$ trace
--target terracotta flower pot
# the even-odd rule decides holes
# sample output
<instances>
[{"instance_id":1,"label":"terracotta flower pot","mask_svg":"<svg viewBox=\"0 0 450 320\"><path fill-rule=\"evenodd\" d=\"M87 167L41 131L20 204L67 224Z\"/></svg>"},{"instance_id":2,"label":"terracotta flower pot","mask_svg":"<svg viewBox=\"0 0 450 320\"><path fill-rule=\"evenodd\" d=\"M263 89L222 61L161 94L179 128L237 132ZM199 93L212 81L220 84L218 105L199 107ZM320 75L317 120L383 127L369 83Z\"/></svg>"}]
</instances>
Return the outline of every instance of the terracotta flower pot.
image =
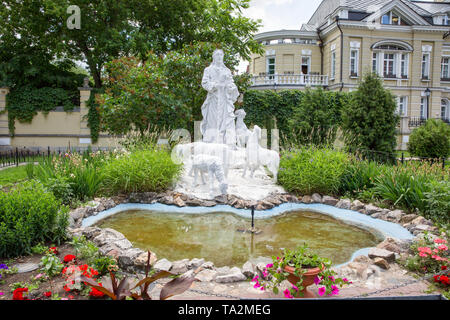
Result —
<instances>
[{"instance_id":1,"label":"terracotta flower pot","mask_svg":"<svg viewBox=\"0 0 450 320\"><path fill-rule=\"evenodd\" d=\"M303 275L303 279L302 286L305 288L302 290L303 294L303 298L316 298L317 296L312 292L307 289L307 287L313 284L314 282L315 277L323 270L323 265L322 268L313 268L307 269L307 270ZM286 266L285 265L284 270L290 274L287 279L291 284L296 285L299 280L299 277L298 277L294 274L295 268L290 266Z\"/></svg>"}]
</instances>

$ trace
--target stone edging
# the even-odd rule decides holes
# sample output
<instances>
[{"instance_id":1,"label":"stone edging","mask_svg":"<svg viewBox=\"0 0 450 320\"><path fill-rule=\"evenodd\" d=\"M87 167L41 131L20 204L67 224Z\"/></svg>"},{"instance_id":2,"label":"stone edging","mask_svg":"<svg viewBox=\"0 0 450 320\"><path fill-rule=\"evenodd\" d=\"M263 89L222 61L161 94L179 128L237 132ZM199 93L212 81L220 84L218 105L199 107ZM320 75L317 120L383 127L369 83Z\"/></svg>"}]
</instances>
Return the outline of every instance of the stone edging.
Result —
<instances>
[{"instance_id":1,"label":"stone edging","mask_svg":"<svg viewBox=\"0 0 450 320\"><path fill-rule=\"evenodd\" d=\"M147 260L147 252L133 246L129 240L121 233L110 228L102 229L98 227L80 227L83 219L114 207L122 203L159 203L181 207L188 206L200 206L211 207L221 204L229 205L238 209L248 209L255 205L255 210L267 210L284 203L321 203L343 209L353 210L372 217L399 224L405 228L418 238L423 237L425 231L434 234L438 230L431 221L415 214L407 214L400 210L383 209L370 204L365 204L358 200L338 199L326 195L322 196L316 193L311 195L295 196L287 193L283 194L272 194L260 201L250 201L231 195L217 197L212 200L203 200L183 194L171 191L161 193L148 192L144 193L133 193L128 196L122 195L110 198L97 198L90 202L87 206L78 208L70 212L69 219L70 224L69 231L74 237L83 235L97 246L102 254L112 256L117 259L119 266L124 270L133 272L143 270ZM197 258L191 260L187 259L171 262L166 259L157 260L156 254L152 254L151 263L155 269L169 271L176 274L193 273L196 268L196 278L202 281L214 281L222 283L242 281L252 277L257 274L261 275L266 263L260 262L255 265L247 261L242 268L234 267L228 267L216 268L213 263ZM346 274L349 275L349 265L360 276L367 275L367 267L371 264L384 269L389 269L389 263L393 262L402 254L406 254L409 248L410 242L391 238L387 238L376 247L370 250L368 256L359 256L346 266ZM361 274L361 265L366 265L365 271Z\"/></svg>"}]
</instances>

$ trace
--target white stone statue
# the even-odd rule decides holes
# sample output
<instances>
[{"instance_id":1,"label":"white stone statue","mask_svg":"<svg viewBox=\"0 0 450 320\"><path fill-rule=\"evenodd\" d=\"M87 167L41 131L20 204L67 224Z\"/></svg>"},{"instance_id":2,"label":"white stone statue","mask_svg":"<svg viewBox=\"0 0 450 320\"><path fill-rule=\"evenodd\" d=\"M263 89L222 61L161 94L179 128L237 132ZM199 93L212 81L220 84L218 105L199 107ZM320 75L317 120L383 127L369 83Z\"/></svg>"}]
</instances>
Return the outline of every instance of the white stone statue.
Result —
<instances>
[{"instance_id":1,"label":"white stone statue","mask_svg":"<svg viewBox=\"0 0 450 320\"><path fill-rule=\"evenodd\" d=\"M224 143L234 147L236 142L235 132L234 111L234 105L239 95L238 89L233 80L231 71L225 65L223 61L224 55L223 51L219 49L214 51L212 64L205 69L202 81L202 87L208 92L207 97L202 107L202 113L203 119L200 128L204 142L213 143Z\"/></svg>"},{"instance_id":2,"label":"white stone statue","mask_svg":"<svg viewBox=\"0 0 450 320\"><path fill-rule=\"evenodd\" d=\"M193 157L192 166L191 170L189 174L191 177L194 173L194 185L198 185L197 184L198 173L200 173L202 184L205 184L204 173L208 173L209 185L209 192L213 194L214 186L214 181L217 179L219 183L219 187L220 191L223 195L227 194L228 185L225 178L222 161L219 157L208 155L201 154Z\"/></svg>"},{"instance_id":3,"label":"white stone statue","mask_svg":"<svg viewBox=\"0 0 450 320\"><path fill-rule=\"evenodd\" d=\"M228 171L233 154L228 146L224 144L197 142L188 144L179 144L175 146L173 151L177 158L181 160L185 164L191 161L195 157L201 155L207 155L214 156L220 159L222 164L225 176L226 178L228 175Z\"/></svg>"},{"instance_id":4,"label":"white stone statue","mask_svg":"<svg viewBox=\"0 0 450 320\"><path fill-rule=\"evenodd\" d=\"M236 129L237 147L240 147L245 148L249 135L250 137L251 132L247 127L243 121L246 115L246 112L242 109L240 109L235 112L236 120Z\"/></svg>"},{"instance_id":5,"label":"white stone statue","mask_svg":"<svg viewBox=\"0 0 450 320\"><path fill-rule=\"evenodd\" d=\"M279 154L275 151L263 148L259 145L259 141L261 138L261 129L259 126L255 125L248 138L246 149L246 164L243 173L244 178L248 169L250 170L250 177L253 178L254 173L258 168L266 166L272 174L275 182L277 179L277 175L279 167Z\"/></svg>"}]
</instances>

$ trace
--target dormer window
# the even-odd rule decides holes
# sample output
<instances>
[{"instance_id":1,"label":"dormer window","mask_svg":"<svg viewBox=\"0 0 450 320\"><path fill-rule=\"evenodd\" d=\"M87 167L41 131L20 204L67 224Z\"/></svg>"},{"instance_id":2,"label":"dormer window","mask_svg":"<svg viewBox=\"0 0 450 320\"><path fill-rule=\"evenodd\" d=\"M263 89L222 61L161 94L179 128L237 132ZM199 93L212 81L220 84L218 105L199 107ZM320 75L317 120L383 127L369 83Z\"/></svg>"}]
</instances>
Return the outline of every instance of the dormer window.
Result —
<instances>
[{"instance_id":1,"label":"dormer window","mask_svg":"<svg viewBox=\"0 0 450 320\"><path fill-rule=\"evenodd\" d=\"M388 25L406 25L408 24L404 21L403 21L401 17L395 13L391 11L382 16L381 19L381 24Z\"/></svg>"}]
</instances>

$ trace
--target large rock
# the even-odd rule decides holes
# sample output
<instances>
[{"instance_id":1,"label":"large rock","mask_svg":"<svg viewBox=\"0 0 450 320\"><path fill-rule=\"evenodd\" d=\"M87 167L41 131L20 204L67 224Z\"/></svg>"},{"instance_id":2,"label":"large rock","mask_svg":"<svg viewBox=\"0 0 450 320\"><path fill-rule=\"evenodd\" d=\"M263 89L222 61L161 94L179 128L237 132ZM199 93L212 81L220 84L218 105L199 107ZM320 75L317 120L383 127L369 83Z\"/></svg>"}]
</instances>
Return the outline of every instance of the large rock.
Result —
<instances>
[{"instance_id":1,"label":"large rock","mask_svg":"<svg viewBox=\"0 0 450 320\"><path fill-rule=\"evenodd\" d=\"M255 269L252 263L248 261L243 265L242 269L242 273L248 278L253 278L256 274Z\"/></svg>"},{"instance_id":2,"label":"large rock","mask_svg":"<svg viewBox=\"0 0 450 320\"><path fill-rule=\"evenodd\" d=\"M82 234L84 236L89 240L94 238L101 234L102 230L101 228L97 227L87 227L83 229Z\"/></svg>"},{"instance_id":3,"label":"large rock","mask_svg":"<svg viewBox=\"0 0 450 320\"><path fill-rule=\"evenodd\" d=\"M390 268L389 264L385 259L378 257L377 256L374 260L374 265L376 265L382 268L387 270L388 269Z\"/></svg>"},{"instance_id":4,"label":"large rock","mask_svg":"<svg viewBox=\"0 0 450 320\"><path fill-rule=\"evenodd\" d=\"M381 211L381 209L380 208L375 206L372 204L367 204L369 205L365 205L365 210L368 215L372 215L373 214Z\"/></svg>"},{"instance_id":5,"label":"large rock","mask_svg":"<svg viewBox=\"0 0 450 320\"><path fill-rule=\"evenodd\" d=\"M408 250L408 244L404 241L397 240L393 238L389 237L388 236L385 240L377 245L377 248L382 249L396 253L400 254L400 253L409 251Z\"/></svg>"},{"instance_id":6,"label":"large rock","mask_svg":"<svg viewBox=\"0 0 450 320\"><path fill-rule=\"evenodd\" d=\"M323 204L334 206L338 203L339 200L333 197L329 196L323 196L322 201Z\"/></svg>"},{"instance_id":7,"label":"large rock","mask_svg":"<svg viewBox=\"0 0 450 320\"><path fill-rule=\"evenodd\" d=\"M346 265L347 268L354 270L354 272L358 278L360 278L364 280L368 278L367 277L368 264L364 263L355 262L351 262Z\"/></svg>"},{"instance_id":8,"label":"large rock","mask_svg":"<svg viewBox=\"0 0 450 320\"><path fill-rule=\"evenodd\" d=\"M188 269L189 259L184 259L182 260L175 261L172 263L172 267L170 270L172 273L177 274L183 274L188 271Z\"/></svg>"},{"instance_id":9,"label":"large rock","mask_svg":"<svg viewBox=\"0 0 450 320\"><path fill-rule=\"evenodd\" d=\"M371 264L372 262L372 261L368 256L364 255L360 255L356 257L353 260L353 262L361 263L366 264Z\"/></svg>"},{"instance_id":10,"label":"large rock","mask_svg":"<svg viewBox=\"0 0 450 320\"><path fill-rule=\"evenodd\" d=\"M307 195L304 195L302 198L301 202L304 203L308 204L312 202L312 200L311 196Z\"/></svg>"},{"instance_id":11,"label":"large rock","mask_svg":"<svg viewBox=\"0 0 450 320\"><path fill-rule=\"evenodd\" d=\"M312 193L311 200L314 203L322 203L322 198L320 194L316 193L314 193L313 195Z\"/></svg>"},{"instance_id":12,"label":"large rock","mask_svg":"<svg viewBox=\"0 0 450 320\"><path fill-rule=\"evenodd\" d=\"M143 250L136 248L132 248L122 252L118 257L118 264L120 267L125 269L129 267L134 265L134 261L137 257L143 253Z\"/></svg>"},{"instance_id":13,"label":"large rock","mask_svg":"<svg viewBox=\"0 0 450 320\"><path fill-rule=\"evenodd\" d=\"M84 207L80 208L78 208L70 212L69 216L73 218L76 222L84 218L86 212L86 208Z\"/></svg>"},{"instance_id":14,"label":"large rock","mask_svg":"<svg viewBox=\"0 0 450 320\"><path fill-rule=\"evenodd\" d=\"M424 225L433 226L433 225L432 221L428 220L421 216L420 216L410 222L413 224L418 225Z\"/></svg>"},{"instance_id":15,"label":"large rock","mask_svg":"<svg viewBox=\"0 0 450 320\"><path fill-rule=\"evenodd\" d=\"M191 260L190 260L187 265L188 269L196 269L201 266L205 263L205 260L202 258L195 258Z\"/></svg>"},{"instance_id":16,"label":"large rock","mask_svg":"<svg viewBox=\"0 0 450 320\"><path fill-rule=\"evenodd\" d=\"M412 222L412 221L418 217L418 215L414 214L406 214L402 216L399 222L399 223L404 224Z\"/></svg>"},{"instance_id":17,"label":"large rock","mask_svg":"<svg viewBox=\"0 0 450 320\"><path fill-rule=\"evenodd\" d=\"M241 271L238 267L233 267L230 271L230 272L224 275L217 275L215 279L216 282L221 283L227 283L243 281L247 279L246 277Z\"/></svg>"},{"instance_id":18,"label":"large rock","mask_svg":"<svg viewBox=\"0 0 450 320\"><path fill-rule=\"evenodd\" d=\"M384 249L375 248L371 248L369 251L368 256L373 259L377 258L377 257L385 259L388 262L394 262L395 260L395 253Z\"/></svg>"},{"instance_id":19,"label":"large rock","mask_svg":"<svg viewBox=\"0 0 450 320\"><path fill-rule=\"evenodd\" d=\"M214 265L213 262L209 261L204 263L200 266L200 267L204 269L214 269Z\"/></svg>"},{"instance_id":20,"label":"large rock","mask_svg":"<svg viewBox=\"0 0 450 320\"><path fill-rule=\"evenodd\" d=\"M399 210L393 210L395 211L390 211L387 215L387 220L389 221L396 222L400 222L401 218L406 214L403 211Z\"/></svg>"},{"instance_id":21,"label":"large rock","mask_svg":"<svg viewBox=\"0 0 450 320\"><path fill-rule=\"evenodd\" d=\"M148 257L148 252L143 252L137 257L136 258L134 262L135 265L140 267L144 267L147 265ZM155 253L151 252L150 261L150 265L152 265L152 266L156 263L157 259L157 255Z\"/></svg>"},{"instance_id":22,"label":"large rock","mask_svg":"<svg viewBox=\"0 0 450 320\"><path fill-rule=\"evenodd\" d=\"M161 271L170 271L170 270L172 267L172 263L166 259L164 258L157 261L154 266L154 269Z\"/></svg>"},{"instance_id":23,"label":"large rock","mask_svg":"<svg viewBox=\"0 0 450 320\"><path fill-rule=\"evenodd\" d=\"M115 230L110 228L106 228L101 230L100 234L96 236L93 240L94 244L98 246L102 246L108 243L115 242L116 240L120 240L125 239L125 236L121 233Z\"/></svg>"},{"instance_id":24,"label":"large rock","mask_svg":"<svg viewBox=\"0 0 450 320\"><path fill-rule=\"evenodd\" d=\"M214 280L217 276L217 271L209 269L205 269L201 271L194 277L197 279L202 282L209 282Z\"/></svg>"},{"instance_id":25,"label":"large rock","mask_svg":"<svg viewBox=\"0 0 450 320\"><path fill-rule=\"evenodd\" d=\"M351 205L350 209L356 211L363 209L364 209L364 203L362 203L362 202L358 200L354 200L351 204Z\"/></svg>"},{"instance_id":26,"label":"large rock","mask_svg":"<svg viewBox=\"0 0 450 320\"><path fill-rule=\"evenodd\" d=\"M347 210L351 208L351 201L348 199L341 199L336 205L336 207L343 209L347 209Z\"/></svg>"},{"instance_id":27,"label":"large rock","mask_svg":"<svg viewBox=\"0 0 450 320\"><path fill-rule=\"evenodd\" d=\"M176 198L175 198L173 203L177 206L180 207L184 207L186 205L184 201L179 197L178 197Z\"/></svg>"}]
</instances>

